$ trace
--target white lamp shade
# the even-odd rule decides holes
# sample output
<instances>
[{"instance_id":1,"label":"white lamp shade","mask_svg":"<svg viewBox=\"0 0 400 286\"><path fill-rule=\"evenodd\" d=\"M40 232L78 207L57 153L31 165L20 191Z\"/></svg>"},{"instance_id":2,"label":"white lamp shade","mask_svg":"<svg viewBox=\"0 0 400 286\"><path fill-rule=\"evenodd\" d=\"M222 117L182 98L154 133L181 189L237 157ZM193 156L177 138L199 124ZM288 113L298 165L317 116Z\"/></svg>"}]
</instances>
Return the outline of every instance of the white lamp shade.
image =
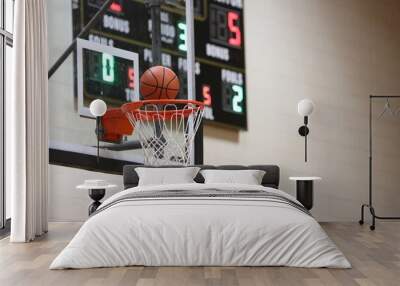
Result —
<instances>
[{"instance_id":1,"label":"white lamp shade","mask_svg":"<svg viewBox=\"0 0 400 286\"><path fill-rule=\"evenodd\" d=\"M102 100L100 99L96 99L91 102L89 107L90 111L93 116L99 117L103 116L106 112L107 111L107 107L106 103Z\"/></svg>"},{"instance_id":2,"label":"white lamp shade","mask_svg":"<svg viewBox=\"0 0 400 286\"><path fill-rule=\"evenodd\" d=\"M302 99L298 104L298 113L302 116L308 116L313 112L314 108L314 104L311 100L307 99Z\"/></svg>"}]
</instances>

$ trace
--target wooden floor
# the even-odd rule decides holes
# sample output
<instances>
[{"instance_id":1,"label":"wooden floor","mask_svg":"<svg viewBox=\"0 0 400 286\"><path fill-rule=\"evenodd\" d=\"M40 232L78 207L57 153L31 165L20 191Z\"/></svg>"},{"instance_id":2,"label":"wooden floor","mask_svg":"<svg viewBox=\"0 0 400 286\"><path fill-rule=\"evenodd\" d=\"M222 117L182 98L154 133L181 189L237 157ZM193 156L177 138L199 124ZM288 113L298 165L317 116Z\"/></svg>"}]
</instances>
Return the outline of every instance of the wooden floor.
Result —
<instances>
[{"instance_id":1,"label":"wooden floor","mask_svg":"<svg viewBox=\"0 0 400 286\"><path fill-rule=\"evenodd\" d=\"M387 286L400 285L400 222L380 222L375 232L369 231L368 226L360 226L355 223L335 223L323 224L324 228L354 266L349 270L327 269L311 269L280 267L137 267L109 268L82 270L48 270L49 264L68 242L81 225L76 223L51 223L48 235L32 243L26 244L10 244L7 238L0 241L0 286L35 285L66 285L70 286L81 285L132 285L143 286L164 285L169 286L192 285L200 286L213 285L239 286L287 285L291 286L298 285L360 285L364 286L377 285Z\"/></svg>"}]
</instances>

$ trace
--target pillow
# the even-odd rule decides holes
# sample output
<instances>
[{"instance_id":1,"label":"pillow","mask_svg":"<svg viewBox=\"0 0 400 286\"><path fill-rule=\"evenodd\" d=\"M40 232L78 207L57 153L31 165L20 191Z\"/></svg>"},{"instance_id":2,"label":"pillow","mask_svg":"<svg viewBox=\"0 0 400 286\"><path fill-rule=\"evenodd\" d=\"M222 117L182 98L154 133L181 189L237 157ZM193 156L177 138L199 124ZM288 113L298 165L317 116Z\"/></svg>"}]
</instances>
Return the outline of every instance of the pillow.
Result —
<instances>
[{"instance_id":1,"label":"pillow","mask_svg":"<svg viewBox=\"0 0 400 286\"><path fill-rule=\"evenodd\" d=\"M257 185L261 185L264 176L266 172L261 170L203 170L199 173L204 177L206 183L233 183L242 184Z\"/></svg>"},{"instance_id":2,"label":"pillow","mask_svg":"<svg viewBox=\"0 0 400 286\"><path fill-rule=\"evenodd\" d=\"M169 168L154 168L138 167L134 169L138 175L139 179L138 186L158 185L173 184L195 183L194 179L201 168L195 167Z\"/></svg>"}]
</instances>

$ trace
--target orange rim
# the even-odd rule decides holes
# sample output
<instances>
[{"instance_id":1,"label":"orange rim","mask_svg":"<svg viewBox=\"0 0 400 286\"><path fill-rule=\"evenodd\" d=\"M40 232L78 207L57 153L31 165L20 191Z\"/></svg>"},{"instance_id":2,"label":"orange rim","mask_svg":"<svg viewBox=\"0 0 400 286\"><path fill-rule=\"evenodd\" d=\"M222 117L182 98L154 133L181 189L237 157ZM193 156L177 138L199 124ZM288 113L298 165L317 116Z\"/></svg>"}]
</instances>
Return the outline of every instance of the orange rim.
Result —
<instances>
[{"instance_id":1,"label":"orange rim","mask_svg":"<svg viewBox=\"0 0 400 286\"><path fill-rule=\"evenodd\" d=\"M178 114L182 115L186 118L198 110L204 110L204 103L199 101L191 100L176 100L162 99L160 100L145 100L134 102L127 103L121 106L121 109L125 115L128 113L132 115L137 119L142 120L152 120L155 118L160 118L160 114L163 119L170 119ZM148 111L140 109L141 107L149 104L158 105L178 104L182 104L189 107L185 109L166 110L154 111Z\"/></svg>"}]
</instances>

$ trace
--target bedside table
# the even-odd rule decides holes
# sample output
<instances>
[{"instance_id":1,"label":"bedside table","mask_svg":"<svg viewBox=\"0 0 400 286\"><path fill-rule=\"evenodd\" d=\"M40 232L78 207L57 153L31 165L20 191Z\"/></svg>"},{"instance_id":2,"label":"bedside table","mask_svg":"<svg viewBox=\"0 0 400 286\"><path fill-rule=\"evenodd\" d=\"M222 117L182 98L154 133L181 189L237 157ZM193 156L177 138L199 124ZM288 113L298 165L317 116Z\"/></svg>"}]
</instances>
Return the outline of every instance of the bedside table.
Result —
<instances>
[{"instance_id":1,"label":"bedside table","mask_svg":"<svg viewBox=\"0 0 400 286\"><path fill-rule=\"evenodd\" d=\"M306 209L311 210L313 206L313 185L314 181L323 179L320 177L289 177L290 180L296 181L296 197L299 202L303 204Z\"/></svg>"},{"instance_id":2,"label":"bedside table","mask_svg":"<svg viewBox=\"0 0 400 286\"><path fill-rule=\"evenodd\" d=\"M89 206L88 210L89 216L94 212L97 210L97 209L101 204L100 200L105 196L106 189L109 188L114 188L118 186L116 185L107 183L105 180L85 180L83 184L76 186L77 189L81 189L88 190L89 197L93 200L93 203Z\"/></svg>"}]
</instances>

